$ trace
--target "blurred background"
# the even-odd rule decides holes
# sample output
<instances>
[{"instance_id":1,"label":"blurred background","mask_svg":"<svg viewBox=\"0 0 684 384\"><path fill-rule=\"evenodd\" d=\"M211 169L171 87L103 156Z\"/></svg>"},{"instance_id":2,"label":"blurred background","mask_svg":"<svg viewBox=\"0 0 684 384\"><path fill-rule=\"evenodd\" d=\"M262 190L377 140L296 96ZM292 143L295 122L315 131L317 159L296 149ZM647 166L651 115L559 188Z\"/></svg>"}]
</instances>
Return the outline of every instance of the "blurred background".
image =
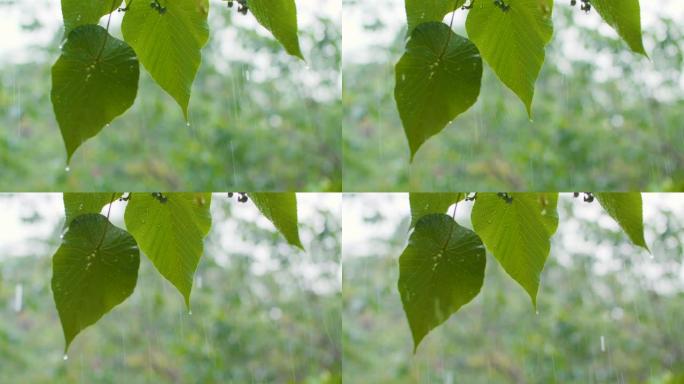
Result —
<instances>
[{"instance_id":1,"label":"blurred background","mask_svg":"<svg viewBox=\"0 0 684 384\"><path fill-rule=\"evenodd\" d=\"M583 190L637 190L660 191L684 189L684 152L678 144L684 141L684 2L677 0L641 1L645 44L650 60L630 52L628 48L594 11L586 15L567 0L556 0L554 15L555 37L548 47L546 61L537 84L533 107L534 121L529 121L523 105L486 65L479 102L419 150L413 164L409 166L409 150L393 98L394 66L404 51L405 14L402 0L343 0L343 31L344 178L345 191L451 191L460 189L493 191L510 190ZM458 11L454 24L456 32L463 35L466 12Z\"/></svg>"},{"instance_id":2,"label":"blurred background","mask_svg":"<svg viewBox=\"0 0 684 384\"><path fill-rule=\"evenodd\" d=\"M190 128L186 125L179 107L142 69L137 101L131 109L78 150L67 173L66 154L50 101L50 67L57 60L63 33L60 2L52 0L0 0L1 25L0 56L0 176L4 191L122 190L182 190L335 191L341 189L341 55L340 0L297 0L301 43L306 62L290 57L266 30L257 24L252 15L243 16L226 7L226 1L212 0L209 18L211 32L209 44L202 50L203 62L194 85L190 106ZM110 30L119 39L122 14L115 11Z\"/></svg>"},{"instance_id":3,"label":"blurred background","mask_svg":"<svg viewBox=\"0 0 684 384\"><path fill-rule=\"evenodd\" d=\"M618 227L601 209L597 202L588 204L565 193L559 201L560 226L552 241L551 253L541 278L537 314L524 290L513 281L489 254L484 285L479 296L425 338L414 355L411 335L396 286L398 278L398 258L406 244L410 220L408 198L405 194L345 195L343 222L343 308L344 382L363 383L624 383L679 384L684 382L684 262L684 195L648 194L644 196L645 236L653 255L632 245ZM470 228L470 203L459 204L457 222Z\"/></svg>"},{"instance_id":4,"label":"blurred background","mask_svg":"<svg viewBox=\"0 0 684 384\"><path fill-rule=\"evenodd\" d=\"M0 195L0 324L0 382L5 383L280 383L339 383L341 376L341 339L340 194L299 194L300 231L307 253L290 247L251 203L241 204L223 194L214 194L212 207L213 225L196 275L192 296L192 315L188 314L180 294L158 274L148 259L142 256L137 288L131 297L78 336L70 348L67 361L63 360L64 339L50 288L52 253L57 249L64 218L61 194ZM123 203L115 201L111 214L112 223L123 227Z\"/></svg>"}]
</instances>

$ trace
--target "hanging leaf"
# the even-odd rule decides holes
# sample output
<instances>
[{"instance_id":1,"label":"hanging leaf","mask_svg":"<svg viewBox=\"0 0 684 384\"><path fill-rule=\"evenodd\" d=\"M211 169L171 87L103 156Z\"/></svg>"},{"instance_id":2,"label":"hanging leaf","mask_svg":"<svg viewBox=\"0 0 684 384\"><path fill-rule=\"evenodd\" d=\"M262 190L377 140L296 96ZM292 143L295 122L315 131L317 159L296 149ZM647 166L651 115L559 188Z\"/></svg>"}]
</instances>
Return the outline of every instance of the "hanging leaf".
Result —
<instances>
[{"instance_id":1,"label":"hanging leaf","mask_svg":"<svg viewBox=\"0 0 684 384\"><path fill-rule=\"evenodd\" d=\"M133 2L125 14L122 25L122 31L125 41L129 43L138 54L140 61L159 85L176 100L183 112L186 120L188 119L188 107L192 86L201 62L201 48L207 43L209 36L209 28L207 22L209 4L207 0L159 0L160 8L151 7L145 1Z\"/></svg>"},{"instance_id":2,"label":"hanging leaf","mask_svg":"<svg viewBox=\"0 0 684 384\"><path fill-rule=\"evenodd\" d=\"M442 23L431 22L418 25L407 44L405 53L396 66L396 76L395 97L399 112L410 147L412 159L425 141L442 131L447 124L474 104L479 96L482 73L482 60L476 47L468 40L456 34L446 25Z\"/></svg>"},{"instance_id":3,"label":"hanging leaf","mask_svg":"<svg viewBox=\"0 0 684 384\"><path fill-rule=\"evenodd\" d=\"M535 307L537 294L540 281L540 276L550 251L550 239L558 227L557 202L558 194L532 193L515 193L502 197L495 193L478 193L471 217L474 230L482 239L488 250L492 253L509 275L521 285L528 293Z\"/></svg>"},{"instance_id":4,"label":"hanging leaf","mask_svg":"<svg viewBox=\"0 0 684 384\"><path fill-rule=\"evenodd\" d=\"M78 216L89 213L100 213L103 207L121 196L121 193L63 193L63 200L65 208L65 213L66 217L65 222L65 227L68 227L72 220Z\"/></svg>"},{"instance_id":5,"label":"hanging leaf","mask_svg":"<svg viewBox=\"0 0 684 384\"><path fill-rule=\"evenodd\" d=\"M105 126L132 106L137 94L139 74L139 66L135 53L127 44L109 35L104 28L94 25L84 25L72 31L63 47L62 54L52 68L52 83L51 100L67 151L67 163L69 163L74 152L83 142L99 133Z\"/></svg>"},{"instance_id":6,"label":"hanging leaf","mask_svg":"<svg viewBox=\"0 0 684 384\"><path fill-rule=\"evenodd\" d=\"M615 29L634 52L647 56L643 45L642 34L640 8L639 0L593 0L591 4L608 24Z\"/></svg>"},{"instance_id":7,"label":"hanging leaf","mask_svg":"<svg viewBox=\"0 0 684 384\"><path fill-rule=\"evenodd\" d=\"M552 17L553 0L506 0L504 4L491 1L478 1L470 11L465 24L469 37L477 46L486 62L491 66L501 81L517 95L525 105L529 116L531 116L531 107L534 95L535 84L545 59L545 46L550 42L553 32Z\"/></svg>"},{"instance_id":8,"label":"hanging leaf","mask_svg":"<svg viewBox=\"0 0 684 384\"><path fill-rule=\"evenodd\" d=\"M261 213L273 223L276 228L286 239L288 243L303 250L304 248L299 238L298 219L296 193L250 193L249 196Z\"/></svg>"},{"instance_id":9,"label":"hanging leaf","mask_svg":"<svg viewBox=\"0 0 684 384\"><path fill-rule=\"evenodd\" d=\"M158 271L177 288L184 297L186 305L189 309L194 274L204 250L203 241L211 228L211 217L210 213L211 193L173 193L163 194L133 193L130 199L124 217L127 228L136 239L142 251L153 263Z\"/></svg>"},{"instance_id":10,"label":"hanging leaf","mask_svg":"<svg viewBox=\"0 0 684 384\"><path fill-rule=\"evenodd\" d=\"M75 337L85 328L95 323L104 315L131 295L136 287L139 264L139 250L133 237L127 232L112 225L107 218L99 214L86 214L75 218L63 238L61 245L53 257L52 291L62 325L66 343L65 352Z\"/></svg>"},{"instance_id":11,"label":"hanging leaf","mask_svg":"<svg viewBox=\"0 0 684 384\"><path fill-rule=\"evenodd\" d=\"M82 25L97 24L102 17L114 11L123 2L119 0L61 0L61 6L65 30L65 36L68 36L72 30Z\"/></svg>"},{"instance_id":12,"label":"hanging leaf","mask_svg":"<svg viewBox=\"0 0 684 384\"><path fill-rule=\"evenodd\" d=\"M274 36L283 46L289 54L304 60L299 44L298 33L298 26L296 5L294 0L248 0L248 5L250 10L260 24L270 31Z\"/></svg>"},{"instance_id":13,"label":"hanging leaf","mask_svg":"<svg viewBox=\"0 0 684 384\"><path fill-rule=\"evenodd\" d=\"M465 2L465 0L405 0L405 4L408 26L408 34L411 35L411 32L420 24L427 22L441 22L447 14L461 7Z\"/></svg>"},{"instance_id":14,"label":"hanging leaf","mask_svg":"<svg viewBox=\"0 0 684 384\"><path fill-rule=\"evenodd\" d=\"M398 287L405 312L412 332L414 343L414 352L424 337L432 330L444 322L454 313L478 295L483 284L486 259L484 245L476 233L457 224L450 216L442 214L431 214L420 219L409 239L409 243L399 259L400 273Z\"/></svg>"},{"instance_id":15,"label":"hanging leaf","mask_svg":"<svg viewBox=\"0 0 684 384\"><path fill-rule=\"evenodd\" d=\"M459 202L465 197L465 193L410 193L409 198L411 213L411 223L410 228L414 227L421 217L431 214L445 214L450 206Z\"/></svg>"},{"instance_id":16,"label":"hanging leaf","mask_svg":"<svg viewBox=\"0 0 684 384\"><path fill-rule=\"evenodd\" d=\"M620 226L634 244L650 251L645 241L644 234L642 200L641 193L597 193L596 196L600 204L605 210Z\"/></svg>"}]
</instances>

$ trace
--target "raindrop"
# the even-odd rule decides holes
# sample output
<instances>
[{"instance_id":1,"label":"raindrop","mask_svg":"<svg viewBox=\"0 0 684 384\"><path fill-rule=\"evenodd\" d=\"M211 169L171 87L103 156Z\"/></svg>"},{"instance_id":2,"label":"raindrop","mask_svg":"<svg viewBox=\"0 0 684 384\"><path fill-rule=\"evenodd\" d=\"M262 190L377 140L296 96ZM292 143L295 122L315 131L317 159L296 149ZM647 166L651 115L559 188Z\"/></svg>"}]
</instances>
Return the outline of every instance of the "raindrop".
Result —
<instances>
[{"instance_id":1,"label":"raindrop","mask_svg":"<svg viewBox=\"0 0 684 384\"><path fill-rule=\"evenodd\" d=\"M601 352L605 352L606 351L605 338L602 334L600 337L600 344Z\"/></svg>"},{"instance_id":2,"label":"raindrop","mask_svg":"<svg viewBox=\"0 0 684 384\"><path fill-rule=\"evenodd\" d=\"M189 317L190 316L192 316L192 312L190 309L188 312Z\"/></svg>"},{"instance_id":3,"label":"raindrop","mask_svg":"<svg viewBox=\"0 0 684 384\"><path fill-rule=\"evenodd\" d=\"M65 354L63 356L63 360L66 361L67 361L69 357L67 356L69 355Z\"/></svg>"},{"instance_id":4,"label":"raindrop","mask_svg":"<svg viewBox=\"0 0 684 384\"><path fill-rule=\"evenodd\" d=\"M66 165L65 170L67 173L70 172L70 168L71 167L67 166Z\"/></svg>"},{"instance_id":5,"label":"raindrop","mask_svg":"<svg viewBox=\"0 0 684 384\"><path fill-rule=\"evenodd\" d=\"M187 127L190 127L191 125L190 121L189 123L188 121L186 124Z\"/></svg>"}]
</instances>

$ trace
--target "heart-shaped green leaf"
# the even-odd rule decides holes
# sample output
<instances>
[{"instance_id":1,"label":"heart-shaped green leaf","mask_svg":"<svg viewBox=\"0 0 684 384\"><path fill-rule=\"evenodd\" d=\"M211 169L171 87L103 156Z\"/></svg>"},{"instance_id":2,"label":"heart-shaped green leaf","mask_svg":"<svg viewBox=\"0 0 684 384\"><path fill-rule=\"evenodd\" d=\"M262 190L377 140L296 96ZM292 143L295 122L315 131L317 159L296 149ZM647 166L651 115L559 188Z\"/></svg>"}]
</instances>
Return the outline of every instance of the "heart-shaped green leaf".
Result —
<instances>
[{"instance_id":1,"label":"heart-shaped green leaf","mask_svg":"<svg viewBox=\"0 0 684 384\"><path fill-rule=\"evenodd\" d=\"M176 100L188 120L188 107L193 83L201 63L201 48L207 43L209 36L209 28L207 22L209 4L207 0L159 0L161 9L153 8L145 1L135 2L131 4L124 17L122 25L122 31L125 41L131 45L138 55L142 64L161 87Z\"/></svg>"},{"instance_id":2,"label":"heart-shaped green leaf","mask_svg":"<svg viewBox=\"0 0 684 384\"><path fill-rule=\"evenodd\" d=\"M67 151L67 164L74 153L83 142L99 133L105 126L132 106L137 94L139 74L139 65L134 51L125 43L109 35L104 28L94 25L84 25L72 31L63 47L62 54L52 68L52 83L51 100Z\"/></svg>"},{"instance_id":3,"label":"heart-shaped green leaf","mask_svg":"<svg viewBox=\"0 0 684 384\"><path fill-rule=\"evenodd\" d=\"M459 202L465 197L465 193L410 193L409 198L411 213L411 223L410 227L413 228L421 217L431 214L445 214L450 206Z\"/></svg>"},{"instance_id":4,"label":"heart-shaped green leaf","mask_svg":"<svg viewBox=\"0 0 684 384\"><path fill-rule=\"evenodd\" d=\"M420 24L433 21L440 22L443 20L444 16L462 6L465 2L465 0L405 0L405 4L408 26L408 34L410 35L414 28Z\"/></svg>"},{"instance_id":5,"label":"heart-shaped green leaf","mask_svg":"<svg viewBox=\"0 0 684 384\"><path fill-rule=\"evenodd\" d=\"M61 245L53 257L52 291L62 325L66 342L65 352L78 333L96 322L105 314L132 294L136 286L139 266L139 250L133 237L127 232L112 225L107 218L99 214L87 214L79 216L73 220L63 238Z\"/></svg>"},{"instance_id":6,"label":"heart-shaped green leaf","mask_svg":"<svg viewBox=\"0 0 684 384\"><path fill-rule=\"evenodd\" d=\"M550 239L555 232L558 225L557 204L558 194L532 193L514 193L505 198L495 193L478 193L471 215L473 227L489 250L495 257L510 276L520 284L528 293L535 307L541 273L550 252Z\"/></svg>"},{"instance_id":7,"label":"heart-shaped green leaf","mask_svg":"<svg viewBox=\"0 0 684 384\"><path fill-rule=\"evenodd\" d=\"M648 250L644 237L642 198L641 193L597 193L596 196L600 204L605 210L620 226L629 237L634 244Z\"/></svg>"},{"instance_id":8,"label":"heart-shaped green leaf","mask_svg":"<svg viewBox=\"0 0 684 384\"><path fill-rule=\"evenodd\" d=\"M288 243L301 249L304 249L299 237L298 222L297 202L295 193L250 193L249 196L262 214L272 222L278 231L282 233Z\"/></svg>"},{"instance_id":9,"label":"heart-shaped green leaf","mask_svg":"<svg viewBox=\"0 0 684 384\"><path fill-rule=\"evenodd\" d=\"M186 305L189 309L194 274L196 270L204 248L203 240L210 230L211 224L210 206L211 202L211 193L171 193L165 194L135 193L132 194L125 212L125 221L127 228L136 239L141 249L153 263L158 271L177 288L184 297Z\"/></svg>"},{"instance_id":10,"label":"heart-shaped green leaf","mask_svg":"<svg viewBox=\"0 0 684 384\"><path fill-rule=\"evenodd\" d=\"M65 208L65 213L66 217L65 222L65 227L68 227L72 220L78 216L89 213L100 213L103 207L122 195L120 193L63 193L63 200Z\"/></svg>"},{"instance_id":11,"label":"heart-shaped green leaf","mask_svg":"<svg viewBox=\"0 0 684 384\"><path fill-rule=\"evenodd\" d=\"M454 313L478 295L483 284L486 261L485 247L476 233L457 224L450 216L442 214L431 214L420 219L409 239L409 243L399 259L400 273L398 287L405 312L412 332L414 343L414 352L424 337L432 330L444 322Z\"/></svg>"},{"instance_id":12,"label":"heart-shaped green leaf","mask_svg":"<svg viewBox=\"0 0 684 384\"><path fill-rule=\"evenodd\" d=\"M61 6L65 30L65 36L68 36L70 32L78 26L92 24L97 24L102 16L109 14L121 4L122 0L61 0Z\"/></svg>"},{"instance_id":13,"label":"heart-shaped green leaf","mask_svg":"<svg viewBox=\"0 0 684 384\"><path fill-rule=\"evenodd\" d=\"M643 45L641 23L640 7L639 0L593 0L591 4L608 24L614 28L634 52L647 56Z\"/></svg>"},{"instance_id":14,"label":"heart-shaped green leaf","mask_svg":"<svg viewBox=\"0 0 684 384\"><path fill-rule=\"evenodd\" d=\"M482 73L482 61L477 48L468 40L456 34L444 23L430 22L421 24L414 30L407 44L405 53L396 66L396 75L395 98L411 152L411 159L426 140L442 131L447 124L474 104L479 96Z\"/></svg>"},{"instance_id":15,"label":"heart-shaped green leaf","mask_svg":"<svg viewBox=\"0 0 684 384\"><path fill-rule=\"evenodd\" d=\"M485 60L492 68L503 83L515 93L524 103L530 116L536 81L545 59L545 47L551 39L553 32L552 20L553 0L505 0L503 4L492 1L477 1L467 17L466 26L469 38L476 44Z\"/></svg>"},{"instance_id":16,"label":"heart-shaped green leaf","mask_svg":"<svg viewBox=\"0 0 684 384\"><path fill-rule=\"evenodd\" d=\"M270 31L274 36L283 46L289 54L297 57L303 60L298 37L298 26L296 5L294 0L249 0L248 5L250 10L260 24Z\"/></svg>"}]
</instances>

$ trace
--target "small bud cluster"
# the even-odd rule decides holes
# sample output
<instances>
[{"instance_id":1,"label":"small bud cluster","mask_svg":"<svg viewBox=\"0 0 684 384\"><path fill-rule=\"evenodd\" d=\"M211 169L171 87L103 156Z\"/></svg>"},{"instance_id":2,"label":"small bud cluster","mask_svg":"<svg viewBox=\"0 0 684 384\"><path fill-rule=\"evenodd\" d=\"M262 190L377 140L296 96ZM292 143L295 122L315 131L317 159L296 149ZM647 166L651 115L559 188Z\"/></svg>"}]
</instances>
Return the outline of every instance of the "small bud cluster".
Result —
<instances>
[{"instance_id":1,"label":"small bud cluster","mask_svg":"<svg viewBox=\"0 0 684 384\"><path fill-rule=\"evenodd\" d=\"M469 4L465 4L460 8L463 10L468 10L473 8L474 2L476 0L470 0L470 2Z\"/></svg>"},{"instance_id":2,"label":"small bud cluster","mask_svg":"<svg viewBox=\"0 0 684 384\"><path fill-rule=\"evenodd\" d=\"M150 6L153 10L154 9L161 15L167 12L167 8L162 6L161 5L158 0L153 0L150 2Z\"/></svg>"},{"instance_id":3,"label":"small bud cluster","mask_svg":"<svg viewBox=\"0 0 684 384\"><path fill-rule=\"evenodd\" d=\"M513 200L513 198L510 194L506 193L497 193L497 197L498 196L504 200L507 204L512 204Z\"/></svg>"},{"instance_id":4,"label":"small bud cluster","mask_svg":"<svg viewBox=\"0 0 684 384\"><path fill-rule=\"evenodd\" d=\"M584 202L591 203L595 200L595 197L593 193L588 192L584 192L584 199L583 197ZM575 192L574 195L575 198L577 198L581 195L580 194L579 192Z\"/></svg>"},{"instance_id":5,"label":"small bud cluster","mask_svg":"<svg viewBox=\"0 0 684 384\"><path fill-rule=\"evenodd\" d=\"M583 11L587 12L587 13L591 11L592 7L591 2L591 0L580 0L582 4L580 5L580 9ZM577 2L577 0L571 0L571 6L576 6Z\"/></svg>"},{"instance_id":6,"label":"small bud cluster","mask_svg":"<svg viewBox=\"0 0 684 384\"><path fill-rule=\"evenodd\" d=\"M245 203L249 201L249 199L247 195L248 194L243 192L239 192L237 193L238 197L237 198L238 202L243 203ZM229 198L233 198L235 195L235 193L231 192L227 194Z\"/></svg>"},{"instance_id":7,"label":"small bud cluster","mask_svg":"<svg viewBox=\"0 0 684 384\"><path fill-rule=\"evenodd\" d=\"M498 7L504 12L508 12L510 9L510 5L505 3L503 0L494 0L494 5Z\"/></svg>"},{"instance_id":8,"label":"small bud cluster","mask_svg":"<svg viewBox=\"0 0 684 384\"><path fill-rule=\"evenodd\" d=\"M164 196L163 194L159 192L154 192L156 193L152 193L153 198L154 198L160 202L162 203L166 203L168 201L168 197Z\"/></svg>"},{"instance_id":9,"label":"small bud cluster","mask_svg":"<svg viewBox=\"0 0 684 384\"><path fill-rule=\"evenodd\" d=\"M237 1L238 5L238 12L244 15L248 14L249 8L247 4L247 0L224 0L227 1L228 8L232 8Z\"/></svg>"}]
</instances>

